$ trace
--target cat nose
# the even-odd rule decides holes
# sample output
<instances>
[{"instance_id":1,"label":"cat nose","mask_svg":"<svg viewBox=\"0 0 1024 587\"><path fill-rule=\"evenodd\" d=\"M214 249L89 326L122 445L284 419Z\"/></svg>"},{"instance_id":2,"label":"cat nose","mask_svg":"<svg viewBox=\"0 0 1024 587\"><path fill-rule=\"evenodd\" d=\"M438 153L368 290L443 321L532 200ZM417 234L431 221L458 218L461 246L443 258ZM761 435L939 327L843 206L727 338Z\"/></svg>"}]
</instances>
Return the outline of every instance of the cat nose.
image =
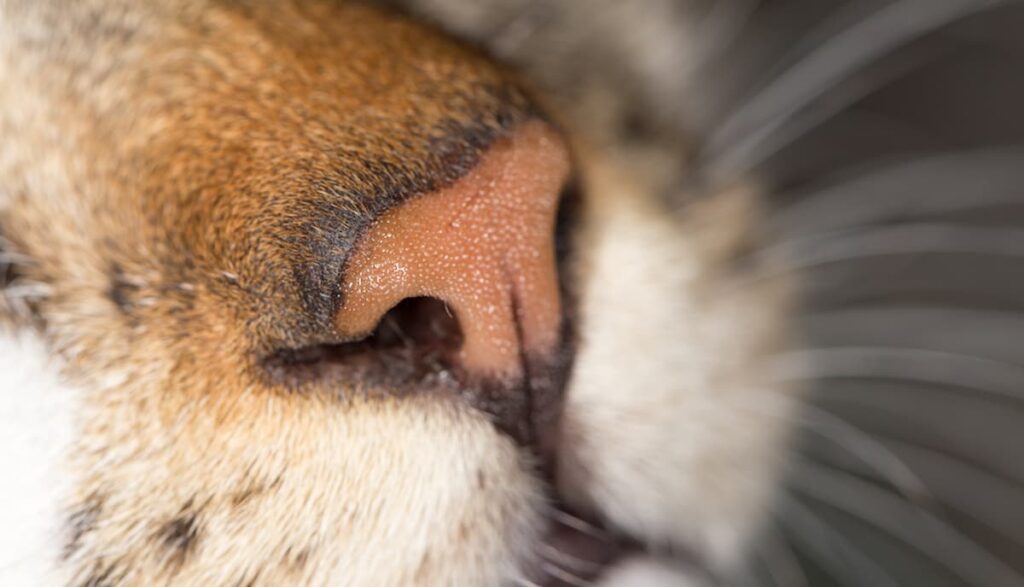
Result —
<instances>
[{"instance_id":1,"label":"cat nose","mask_svg":"<svg viewBox=\"0 0 1024 587\"><path fill-rule=\"evenodd\" d=\"M463 340L455 361L465 372L482 376L509 378L521 376L529 357L552 352L560 341L561 313L554 246L554 228L559 196L570 169L568 149L554 131L542 122L531 120L490 146L467 174L429 193L419 194L380 215L362 234L343 271L343 301L336 318L336 328L350 336L370 332L388 311L407 298L430 297L442 301L457 319Z\"/></svg>"}]
</instances>

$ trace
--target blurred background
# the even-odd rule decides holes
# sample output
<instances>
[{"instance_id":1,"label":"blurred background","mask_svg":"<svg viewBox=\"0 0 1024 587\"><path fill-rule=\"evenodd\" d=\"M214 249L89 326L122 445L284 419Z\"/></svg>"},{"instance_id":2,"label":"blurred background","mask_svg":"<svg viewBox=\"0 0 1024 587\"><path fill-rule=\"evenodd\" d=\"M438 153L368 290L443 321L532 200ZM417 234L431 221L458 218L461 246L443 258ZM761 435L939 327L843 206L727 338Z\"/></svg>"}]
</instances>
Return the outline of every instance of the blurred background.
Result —
<instances>
[{"instance_id":1,"label":"blurred background","mask_svg":"<svg viewBox=\"0 0 1024 587\"><path fill-rule=\"evenodd\" d=\"M770 192L767 222L756 255L800 276L801 304L796 326L804 335L803 345L780 359L779 376L810 385L812 392L800 420L801 437L787 485L772 522L737 582L750 585L957 586L1024 585L1024 2L1005 0L393 0L526 70L542 87L569 103L610 144L651 165L669 198L742 177L757 177Z\"/></svg>"}]
</instances>

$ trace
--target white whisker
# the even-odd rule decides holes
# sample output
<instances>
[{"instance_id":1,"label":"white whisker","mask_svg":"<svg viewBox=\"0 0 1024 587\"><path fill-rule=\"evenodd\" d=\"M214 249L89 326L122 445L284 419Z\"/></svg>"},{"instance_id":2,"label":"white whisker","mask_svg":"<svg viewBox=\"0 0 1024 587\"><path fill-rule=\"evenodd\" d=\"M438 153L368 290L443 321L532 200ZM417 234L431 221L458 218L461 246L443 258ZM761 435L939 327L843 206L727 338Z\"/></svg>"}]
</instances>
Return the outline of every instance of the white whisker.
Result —
<instances>
[{"instance_id":1,"label":"white whisker","mask_svg":"<svg viewBox=\"0 0 1024 587\"><path fill-rule=\"evenodd\" d=\"M984 149L925 157L874 168L829 185L812 188L794 204L774 214L769 218L766 232L773 235L795 235L809 231L822 232L879 222L888 219L971 210L990 205L1022 203L1021 187L1024 183L1024 150L1019 147Z\"/></svg>"},{"instance_id":2,"label":"white whisker","mask_svg":"<svg viewBox=\"0 0 1024 587\"><path fill-rule=\"evenodd\" d=\"M541 566L544 571L552 577L557 579L574 587L588 587L592 583L568 571L550 563L542 563Z\"/></svg>"},{"instance_id":3,"label":"white whisker","mask_svg":"<svg viewBox=\"0 0 1024 587\"><path fill-rule=\"evenodd\" d=\"M780 518L782 522L802 544L804 551L813 556L835 576L843 576L852 572L862 585L869 585L873 587L899 587L896 581L885 572L882 568L836 530L824 522L806 506L790 496L785 496L782 501Z\"/></svg>"},{"instance_id":4,"label":"white whisker","mask_svg":"<svg viewBox=\"0 0 1024 587\"><path fill-rule=\"evenodd\" d=\"M1024 546L1024 509L1020 504L1024 499L1024 484L999 477L955 455L897 440L887 440L887 444L907 462L913 462L915 471L925 479L936 499L1019 544Z\"/></svg>"},{"instance_id":5,"label":"white whisker","mask_svg":"<svg viewBox=\"0 0 1024 587\"><path fill-rule=\"evenodd\" d=\"M844 83L848 86L848 97L831 99L827 108L815 118L819 121L839 111L865 92L866 80L857 80L855 74L899 47L951 23L975 13L991 9L1011 0L950 0L940 3L929 0L900 0L863 16L863 5L853 2L849 13L844 11L829 19L816 34L812 33L808 37L825 39L815 50L797 61L726 120L708 141L712 169L718 174L730 176L747 171L767 152L775 152L779 145L791 141L813 125L806 125L798 134L787 129L788 123L816 101ZM772 149L764 148L767 143L776 143ZM779 134L788 134L784 141L779 140Z\"/></svg>"},{"instance_id":6,"label":"white whisker","mask_svg":"<svg viewBox=\"0 0 1024 587\"><path fill-rule=\"evenodd\" d=\"M876 471L910 501L930 503L934 500L926 485L907 463L883 444L857 427L825 411L806 405L801 408L802 414L796 419L796 423L807 427L832 442Z\"/></svg>"},{"instance_id":7,"label":"white whisker","mask_svg":"<svg viewBox=\"0 0 1024 587\"><path fill-rule=\"evenodd\" d=\"M790 271L828 264L873 257L925 254L968 254L990 256L1024 257L1024 229L979 228L939 224L900 224L902 225L832 233L792 239L764 248L756 254L763 267L770 271Z\"/></svg>"},{"instance_id":8,"label":"white whisker","mask_svg":"<svg viewBox=\"0 0 1024 587\"><path fill-rule=\"evenodd\" d=\"M604 540L607 539L607 534L599 528L584 520L561 509L555 509L551 514L553 519L557 522L590 536Z\"/></svg>"},{"instance_id":9,"label":"white whisker","mask_svg":"<svg viewBox=\"0 0 1024 587\"><path fill-rule=\"evenodd\" d=\"M1024 399L1024 368L1008 363L964 354L903 347L831 347L825 348L796 350L779 355L772 370L774 375L783 381L837 378L886 378L963 387L1014 400Z\"/></svg>"},{"instance_id":10,"label":"white whisker","mask_svg":"<svg viewBox=\"0 0 1024 587\"><path fill-rule=\"evenodd\" d=\"M1024 578L989 552L937 517L879 488L875 485L848 474L827 468L807 464L792 479L795 488L801 493L859 519L911 547L972 585L1020 585Z\"/></svg>"},{"instance_id":11,"label":"white whisker","mask_svg":"<svg viewBox=\"0 0 1024 587\"><path fill-rule=\"evenodd\" d=\"M913 348L943 352L957 353L1024 366L1024 346L1010 345L1006 341L1024 340L1024 312L974 309L954 304L943 305L933 304L873 304L806 313L800 317L801 329L806 339L815 341L817 346L826 348L834 344L846 346Z\"/></svg>"},{"instance_id":12,"label":"white whisker","mask_svg":"<svg viewBox=\"0 0 1024 587\"><path fill-rule=\"evenodd\" d=\"M767 571L773 583L779 587L808 587L809 582L796 555L793 547L782 533L772 530L770 539L762 540L758 550Z\"/></svg>"},{"instance_id":13,"label":"white whisker","mask_svg":"<svg viewBox=\"0 0 1024 587\"><path fill-rule=\"evenodd\" d=\"M600 570L602 566L600 563L583 559L560 550L549 544L543 544L540 549L541 555L547 560L557 565L562 568L582 573L593 573Z\"/></svg>"},{"instance_id":14,"label":"white whisker","mask_svg":"<svg viewBox=\"0 0 1024 587\"><path fill-rule=\"evenodd\" d=\"M954 345L965 348L985 347L986 357L995 358L988 352L997 353L1001 350L1015 357L1021 354L1005 348L1005 341L1024 336L1024 312L977 309L954 305L919 304L888 304L836 309L805 313L801 320L814 340L830 339L847 340L894 341L890 346L905 346L895 341L926 341L930 344Z\"/></svg>"}]
</instances>

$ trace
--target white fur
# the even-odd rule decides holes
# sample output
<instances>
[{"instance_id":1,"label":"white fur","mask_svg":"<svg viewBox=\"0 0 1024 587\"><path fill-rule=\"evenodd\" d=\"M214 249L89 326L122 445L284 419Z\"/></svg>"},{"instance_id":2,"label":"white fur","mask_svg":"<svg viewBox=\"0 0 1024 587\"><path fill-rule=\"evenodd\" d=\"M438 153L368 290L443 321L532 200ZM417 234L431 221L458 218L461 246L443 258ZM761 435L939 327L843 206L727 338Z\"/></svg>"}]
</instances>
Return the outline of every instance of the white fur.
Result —
<instances>
[{"instance_id":1,"label":"white fur","mask_svg":"<svg viewBox=\"0 0 1024 587\"><path fill-rule=\"evenodd\" d=\"M35 334L0 332L0 469L3 479L0 483L0 585L29 586L52 584L57 581L53 574L62 541L60 533L60 502L67 484L61 472L72 436L73 395L61 381L57 366L52 363L41 340Z\"/></svg>"},{"instance_id":2,"label":"white fur","mask_svg":"<svg viewBox=\"0 0 1024 587\"><path fill-rule=\"evenodd\" d=\"M581 343L568 395L562 482L569 494L596 508L609 522L655 545L670 545L696 553L716 570L724 571L735 565L773 498L790 428L788 418L796 396L772 387L761 363L781 337L778 325L785 306L782 290L742 285L724 269L721 252L729 234L743 231L742 213L692 210L684 223L661 209L644 193L609 178L599 183L615 197L594 200L581 303L582 322ZM725 194L713 197L727 206L732 196ZM714 226L713 231L702 234L701 226Z\"/></svg>"}]
</instances>

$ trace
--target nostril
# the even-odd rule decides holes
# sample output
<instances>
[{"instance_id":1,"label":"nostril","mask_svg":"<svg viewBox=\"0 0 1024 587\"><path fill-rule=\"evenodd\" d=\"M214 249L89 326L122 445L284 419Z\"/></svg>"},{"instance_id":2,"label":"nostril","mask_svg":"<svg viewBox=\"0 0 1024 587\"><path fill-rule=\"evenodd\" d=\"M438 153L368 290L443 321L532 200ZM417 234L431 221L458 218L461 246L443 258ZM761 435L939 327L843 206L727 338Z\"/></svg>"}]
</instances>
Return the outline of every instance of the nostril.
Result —
<instances>
[{"instance_id":1,"label":"nostril","mask_svg":"<svg viewBox=\"0 0 1024 587\"><path fill-rule=\"evenodd\" d=\"M370 347L382 350L399 349L420 354L433 352L453 355L462 345L462 333L457 319L445 302L431 297L417 297L404 300L385 314L375 330L364 342Z\"/></svg>"},{"instance_id":2,"label":"nostril","mask_svg":"<svg viewBox=\"0 0 1024 587\"><path fill-rule=\"evenodd\" d=\"M298 387L313 381L360 381L368 383L405 383L441 376L452 369L454 358L464 342L459 321L444 301L428 297L414 297L402 301L383 315L374 330L363 337L351 341L323 343L278 350L265 359L265 366L274 382L290 388Z\"/></svg>"}]
</instances>

